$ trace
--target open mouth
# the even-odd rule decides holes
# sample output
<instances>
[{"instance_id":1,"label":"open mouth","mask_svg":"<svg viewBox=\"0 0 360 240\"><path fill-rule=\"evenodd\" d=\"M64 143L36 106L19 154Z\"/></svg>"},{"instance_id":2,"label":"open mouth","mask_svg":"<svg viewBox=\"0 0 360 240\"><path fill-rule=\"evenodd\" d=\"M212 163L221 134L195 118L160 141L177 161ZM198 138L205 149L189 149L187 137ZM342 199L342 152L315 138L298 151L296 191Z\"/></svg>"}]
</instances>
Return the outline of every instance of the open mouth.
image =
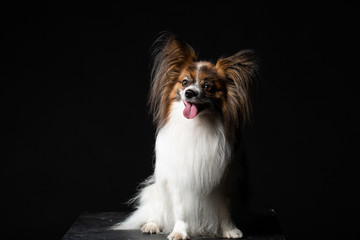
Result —
<instances>
[{"instance_id":1,"label":"open mouth","mask_svg":"<svg viewBox=\"0 0 360 240\"><path fill-rule=\"evenodd\" d=\"M190 119L192 119L200 112L205 108L204 104L192 103L193 102L184 101L185 109L183 110L183 114L185 118Z\"/></svg>"}]
</instances>

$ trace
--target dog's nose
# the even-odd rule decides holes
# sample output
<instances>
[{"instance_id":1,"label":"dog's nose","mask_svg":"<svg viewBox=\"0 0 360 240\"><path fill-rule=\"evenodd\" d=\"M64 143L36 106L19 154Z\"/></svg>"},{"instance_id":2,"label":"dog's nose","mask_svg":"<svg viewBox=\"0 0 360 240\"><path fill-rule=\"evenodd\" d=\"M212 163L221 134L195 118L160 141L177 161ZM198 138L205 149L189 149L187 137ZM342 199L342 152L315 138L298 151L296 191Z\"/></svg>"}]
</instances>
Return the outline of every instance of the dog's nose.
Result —
<instances>
[{"instance_id":1,"label":"dog's nose","mask_svg":"<svg viewBox=\"0 0 360 240\"><path fill-rule=\"evenodd\" d=\"M185 95L187 98L192 98L197 96L198 94L198 93L192 90L186 90Z\"/></svg>"}]
</instances>

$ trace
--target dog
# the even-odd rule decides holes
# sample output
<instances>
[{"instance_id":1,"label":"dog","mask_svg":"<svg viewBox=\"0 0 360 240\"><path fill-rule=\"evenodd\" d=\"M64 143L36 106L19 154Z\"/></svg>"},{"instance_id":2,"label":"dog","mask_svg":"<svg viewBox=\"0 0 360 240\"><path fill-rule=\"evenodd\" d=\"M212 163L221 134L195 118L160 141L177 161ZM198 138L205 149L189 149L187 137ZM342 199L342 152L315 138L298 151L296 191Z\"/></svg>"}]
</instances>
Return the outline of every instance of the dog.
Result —
<instances>
[{"instance_id":1,"label":"dog","mask_svg":"<svg viewBox=\"0 0 360 240\"><path fill-rule=\"evenodd\" d=\"M251 89L254 82L257 78L258 62L256 55L253 50L242 50L231 56L219 58L215 63L208 61L198 61L194 49L178 37L172 34L165 34L155 41L149 98L149 105L156 128L155 161L154 174L144 182L137 196L130 201L136 202L136 209L123 221L112 227L116 230L139 229L145 233L155 234L160 233L167 233L169 240L189 239L191 237L211 237L240 238L244 235L235 225L232 219L227 189L229 184L230 164L233 160L233 154L238 135L238 131L249 118L251 111Z\"/></svg>"}]
</instances>

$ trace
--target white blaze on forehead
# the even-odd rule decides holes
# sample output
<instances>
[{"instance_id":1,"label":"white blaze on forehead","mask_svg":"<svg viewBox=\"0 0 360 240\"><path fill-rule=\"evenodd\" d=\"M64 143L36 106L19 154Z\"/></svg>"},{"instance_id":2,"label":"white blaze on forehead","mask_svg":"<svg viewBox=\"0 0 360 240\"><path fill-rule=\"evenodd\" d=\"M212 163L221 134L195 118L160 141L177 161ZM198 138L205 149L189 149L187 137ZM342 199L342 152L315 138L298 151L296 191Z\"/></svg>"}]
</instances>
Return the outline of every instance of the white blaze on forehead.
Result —
<instances>
[{"instance_id":1,"label":"white blaze on forehead","mask_svg":"<svg viewBox=\"0 0 360 240\"><path fill-rule=\"evenodd\" d=\"M204 66L208 63L204 62L199 62L197 63L196 64L196 80L195 78L196 82L196 85L199 86L199 74L203 65Z\"/></svg>"}]
</instances>

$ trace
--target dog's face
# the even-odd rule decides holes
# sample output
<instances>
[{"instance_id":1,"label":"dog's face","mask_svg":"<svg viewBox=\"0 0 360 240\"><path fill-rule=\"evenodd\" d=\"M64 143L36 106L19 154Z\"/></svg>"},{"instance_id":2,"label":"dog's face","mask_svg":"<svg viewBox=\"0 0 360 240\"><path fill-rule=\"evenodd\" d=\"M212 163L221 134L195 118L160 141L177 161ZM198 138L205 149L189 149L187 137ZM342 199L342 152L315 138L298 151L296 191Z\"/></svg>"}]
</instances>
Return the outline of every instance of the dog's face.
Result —
<instances>
[{"instance_id":1,"label":"dog's face","mask_svg":"<svg viewBox=\"0 0 360 240\"><path fill-rule=\"evenodd\" d=\"M183 69L179 75L177 84L175 85L176 99L184 103L185 108L183 113L186 118L191 119L204 110L213 111L221 110L224 100L226 92L226 86L225 81L222 76L220 76L219 72L215 65L209 62L194 62Z\"/></svg>"}]
</instances>

